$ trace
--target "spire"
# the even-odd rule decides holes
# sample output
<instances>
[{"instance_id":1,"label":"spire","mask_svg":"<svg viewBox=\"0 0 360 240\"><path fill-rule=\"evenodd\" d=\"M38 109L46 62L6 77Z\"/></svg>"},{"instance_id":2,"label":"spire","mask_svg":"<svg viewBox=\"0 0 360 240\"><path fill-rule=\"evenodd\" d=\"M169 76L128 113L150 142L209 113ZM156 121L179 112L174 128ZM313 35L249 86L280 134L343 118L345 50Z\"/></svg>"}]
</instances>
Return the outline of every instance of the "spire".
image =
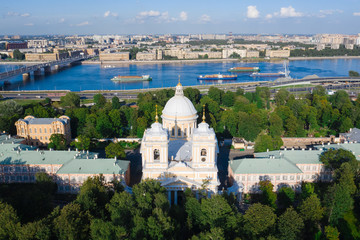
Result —
<instances>
[{"instance_id":1,"label":"spire","mask_svg":"<svg viewBox=\"0 0 360 240\"><path fill-rule=\"evenodd\" d=\"M203 112L202 121L203 119L202 123L205 123L205 103L203 106Z\"/></svg>"},{"instance_id":2,"label":"spire","mask_svg":"<svg viewBox=\"0 0 360 240\"><path fill-rule=\"evenodd\" d=\"M156 112L155 121L156 119L155 123L158 123L158 116L157 109L158 105L156 105Z\"/></svg>"},{"instance_id":3,"label":"spire","mask_svg":"<svg viewBox=\"0 0 360 240\"><path fill-rule=\"evenodd\" d=\"M180 74L179 77L179 81L176 87L175 95L178 96L184 96L183 89L183 87L181 83L180 82Z\"/></svg>"},{"instance_id":4,"label":"spire","mask_svg":"<svg viewBox=\"0 0 360 240\"><path fill-rule=\"evenodd\" d=\"M177 86L182 86L182 85L180 81L180 76L182 75L178 75L178 77L179 77Z\"/></svg>"}]
</instances>

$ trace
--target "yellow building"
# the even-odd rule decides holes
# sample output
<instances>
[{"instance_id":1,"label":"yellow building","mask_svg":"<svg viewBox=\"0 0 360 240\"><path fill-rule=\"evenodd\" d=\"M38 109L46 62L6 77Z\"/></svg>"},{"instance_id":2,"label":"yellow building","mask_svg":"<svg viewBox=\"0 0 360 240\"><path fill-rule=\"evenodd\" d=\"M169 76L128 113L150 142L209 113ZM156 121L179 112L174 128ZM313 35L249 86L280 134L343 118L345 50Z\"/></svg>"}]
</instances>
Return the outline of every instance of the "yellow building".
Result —
<instances>
[{"instance_id":1,"label":"yellow building","mask_svg":"<svg viewBox=\"0 0 360 240\"><path fill-rule=\"evenodd\" d=\"M17 135L26 139L27 144L38 146L46 145L50 142L50 138L52 134L63 134L68 144L71 140L70 118L67 116L61 116L58 118L36 118L32 116L27 116L23 119L19 119L15 124L17 131Z\"/></svg>"},{"instance_id":2,"label":"yellow building","mask_svg":"<svg viewBox=\"0 0 360 240\"><path fill-rule=\"evenodd\" d=\"M99 55L100 61L128 61L130 58L130 53L128 52L119 52L115 53L100 53Z\"/></svg>"},{"instance_id":3,"label":"yellow building","mask_svg":"<svg viewBox=\"0 0 360 240\"><path fill-rule=\"evenodd\" d=\"M266 50L266 57L275 58L285 58L290 57L290 50L268 50L270 49Z\"/></svg>"}]
</instances>

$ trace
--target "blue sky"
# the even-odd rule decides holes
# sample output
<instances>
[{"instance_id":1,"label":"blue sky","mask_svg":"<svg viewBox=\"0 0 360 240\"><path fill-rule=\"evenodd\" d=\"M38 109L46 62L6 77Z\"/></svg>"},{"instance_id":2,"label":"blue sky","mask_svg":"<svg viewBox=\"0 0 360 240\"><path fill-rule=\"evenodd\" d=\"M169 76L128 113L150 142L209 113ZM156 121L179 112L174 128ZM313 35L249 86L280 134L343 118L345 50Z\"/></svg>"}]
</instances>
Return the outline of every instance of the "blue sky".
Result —
<instances>
[{"instance_id":1,"label":"blue sky","mask_svg":"<svg viewBox=\"0 0 360 240\"><path fill-rule=\"evenodd\" d=\"M278 33L300 34L329 33L356 34L360 32L360 0L236 0L184 0L180 1L168 0L86 0L65 0L61 1L43 0L14 0L2 2L0 10L0 35L19 34L23 35L32 34L153 34L179 33L226 33L230 32L237 33L273 34Z\"/></svg>"}]
</instances>

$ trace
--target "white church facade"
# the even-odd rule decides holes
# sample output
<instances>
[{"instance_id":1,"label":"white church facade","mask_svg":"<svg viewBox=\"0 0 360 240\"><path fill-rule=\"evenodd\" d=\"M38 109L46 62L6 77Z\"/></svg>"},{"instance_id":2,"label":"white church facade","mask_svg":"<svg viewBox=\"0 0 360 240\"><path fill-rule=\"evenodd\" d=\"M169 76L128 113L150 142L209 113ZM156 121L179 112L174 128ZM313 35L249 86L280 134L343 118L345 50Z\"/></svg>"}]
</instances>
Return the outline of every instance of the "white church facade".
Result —
<instances>
[{"instance_id":1,"label":"white church facade","mask_svg":"<svg viewBox=\"0 0 360 240\"><path fill-rule=\"evenodd\" d=\"M217 164L218 144L214 130L205 122L205 117L203 112L203 122L197 125L198 114L195 108L190 100L184 96L183 87L180 83L176 87L175 96L170 99L166 104L162 112L162 124L158 122L158 117L156 113L156 122L152 124L150 128L145 130L141 145L142 164L143 174L142 179L157 179L168 191L168 196L171 203L177 204L179 192L183 192L187 187L196 191L205 187L209 194L216 193L219 184Z\"/></svg>"}]
</instances>

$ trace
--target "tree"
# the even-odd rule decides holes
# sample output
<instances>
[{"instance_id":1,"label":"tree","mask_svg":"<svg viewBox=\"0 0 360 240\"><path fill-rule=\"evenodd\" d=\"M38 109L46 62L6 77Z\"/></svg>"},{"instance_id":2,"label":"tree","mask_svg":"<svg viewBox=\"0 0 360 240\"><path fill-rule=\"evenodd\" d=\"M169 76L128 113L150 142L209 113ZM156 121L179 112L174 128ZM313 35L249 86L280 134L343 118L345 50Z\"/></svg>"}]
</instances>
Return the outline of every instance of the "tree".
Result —
<instances>
[{"instance_id":1,"label":"tree","mask_svg":"<svg viewBox=\"0 0 360 240\"><path fill-rule=\"evenodd\" d=\"M105 97L102 94L98 93L99 94L95 94L93 98L94 100L95 105L100 108L103 108L105 105L107 101Z\"/></svg>"},{"instance_id":2,"label":"tree","mask_svg":"<svg viewBox=\"0 0 360 240\"><path fill-rule=\"evenodd\" d=\"M105 178L101 175L100 176L88 177L81 187L80 192L77 196L76 203L81 205L82 209L89 212L91 216L98 218L105 218L105 206L109 201L109 195L107 187L105 185Z\"/></svg>"},{"instance_id":3,"label":"tree","mask_svg":"<svg viewBox=\"0 0 360 240\"><path fill-rule=\"evenodd\" d=\"M341 120L341 125L339 131L343 133L346 132L348 132L350 128L353 128L354 124L353 126L353 121L348 117L346 117L342 122Z\"/></svg>"},{"instance_id":4,"label":"tree","mask_svg":"<svg viewBox=\"0 0 360 240\"><path fill-rule=\"evenodd\" d=\"M320 160L325 166L329 167L334 170L339 169L342 164L348 161L351 166L353 170L358 168L358 163L354 155L349 151L343 149L339 149L333 150L335 149L329 149L320 156Z\"/></svg>"},{"instance_id":5,"label":"tree","mask_svg":"<svg viewBox=\"0 0 360 240\"><path fill-rule=\"evenodd\" d=\"M300 214L304 221L308 221L312 223L312 224L316 223L322 219L324 212L323 206L322 208L320 200L316 194L312 194L307 198L300 204L299 209Z\"/></svg>"},{"instance_id":6,"label":"tree","mask_svg":"<svg viewBox=\"0 0 360 240\"><path fill-rule=\"evenodd\" d=\"M112 99L112 109L120 109L121 105L118 97L114 96Z\"/></svg>"},{"instance_id":7,"label":"tree","mask_svg":"<svg viewBox=\"0 0 360 240\"><path fill-rule=\"evenodd\" d=\"M245 213L243 217L244 219L244 223L243 227L245 232L250 236L251 236L256 239L258 239L261 237L265 237L270 229L274 227L276 220L276 216L274 213L272 208L268 206L260 204L261 203L256 203L252 205L251 205Z\"/></svg>"},{"instance_id":8,"label":"tree","mask_svg":"<svg viewBox=\"0 0 360 240\"><path fill-rule=\"evenodd\" d=\"M224 94L224 91L219 89L215 87L210 87L208 93L209 98L210 98L216 102L220 105L222 102L222 98Z\"/></svg>"},{"instance_id":9,"label":"tree","mask_svg":"<svg viewBox=\"0 0 360 240\"><path fill-rule=\"evenodd\" d=\"M18 239L23 240L33 239L34 240L50 240L51 238L51 231L50 227L47 223L46 219L41 219L43 220L32 222L30 222L22 226L21 229L18 233Z\"/></svg>"},{"instance_id":10,"label":"tree","mask_svg":"<svg viewBox=\"0 0 360 240\"><path fill-rule=\"evenodd\" d=\"M325 235L327 240L339 240L339 236L340 234L337 228L335 227L329 226L325 226Z\"/></svg>"},{"instance_id":11,"label":"tree","mask_svg":"<svg viewBox=\"0 0 360 240\"><path fill-rule=\"evenodd\" d=\"M274 187L270 180L264 180L259 182L259 187L262 192L261 195L261 203L265 205L267 205L273 208L274 209L276 209L276 197L277 197L275 192L273 192L273 187Z\"/></svg>"},{"instance_id":12,"label":"tree","mask_svg":"<svg viewBox=\"0 0 360 240\"><path fill-rule=\"evenodd\" d=\"M278 222L278 227L279 235L280 239L288 240L292 240L301 239L301 235L300 234L304 225L302 218L299 215L292 207L290 207L279 217Z\"/></svg>"},{"instance_id":13,"label":"tree","mask_svg":"<svg viewBox=\"0 0 360 240\"><path fill-rule=\"evenodd\" d=\"M94 240L115 240L128 239L126 236L126 230L122 227L113 225L113 223L111 222L106 222L100 219L95 219L91 221L90 230L91 228L91 238Z\"/></svg>"},{"instance_id":14,"label":"tree","mask_svg":"<svg viewBox=\"0 0 360 240\"><path fill-rule=\"evenodd\" d=\"M96 124L96 129L99 134L104 138L108 138L113 136L114 130L112 124L110 120L109 115L102 111L102 112L99 113Z\"/></svg>"},{"instance_id":15,"label":"tree","mask_svg":"<svg viewBox=\"0 0 360 240\"><path fill-rule=\"evenodd\" d=\"M7 101L0 103L0 116L10 117L17 114L19 115L22 114L23 110L23 107L14 101L12 100L8 100L10 101Z\"/></svg>"},{"instance_id":16,"label":"tree","mask_svg":"<svg viewBox=\"0 0 360 240\"><path fill-rule=\"evenodd\" d=\"M234 105L235 97L235 93L232 92L232 91L228 91L224 94L223 99L223 104L228 107L232 107Z\"/></svg>"},{"instance_id":17,"label":"tree","mask_svg":"<svg viewBox=\"0 0 360 240\"><path fill-rule=\"evenodd\" d=\"M311 195L315 193L314 192L315 188L314 183L308 182L302 182L301 187L301 194L300 196L302 200L304 200L311 196Z\"/></svg>"},{"instance_id":18,"label":"tree","mask_svg":"<svg viewBox=\"0 0 360 240\"><path fill-rule=\"evenodd\" d=\"M295 198L295 192L291 187L285 186L286 187L282 187L278 192L277 198L278 202L278 204L279 208L286 209L293 205Z\"/></svg>"},{"instance_id":19,"label":"tree","mask_svg":"<svg viewBox=\"0 0 360 240\"><path fill-rule=\"evenodd\" d=\"M126 228L128 232L129 231L133 228L134 224L133 218L134 212L136 208L134 200L130 194L124 191L123 192L119 192L115 193L113 197L111 199L109 204L107 204L107 208L109 211L112 223L116 226L120 226Z\"/></svg>"},{"instance_id":20,"label":"tree","mask_svg":"<svg viewBox=\"0 0 360 240\"><path fill-rule=\"evenodd\" d=\"M200 100L200 93L199 89L195 88L188 87L184 89L184 96L185 96L194 104L198 104Z\"/></svg>"},{"instance_id":21,"label":"tree","mask_svg":"<svg viewBox=\"0 0 360 240\"><path fill-rule=\"evenodd\" d=\"M65 206L61 211L60 215L54 219L54 228L57 233L59 239L73 239L71 240L80 239L78 240L84 239L88 239L90 226L90 214L86 211L82 211L80 204L74 203L70 203Z\"/></svg>"},{"instance_id":22,"label":"tree","mask_svg":"<svg viewBox=\"0 0 360 240\"><path fill-rule=\"evenodd\" d=\"M277 136L281 136L284 130L283 127L283 123L281 118L280 118L275 112L270 115L269 120L270 125L269 128L270 135L273 137Z\"/></svg>"},{"instance_id":23,"label":"tree","mask_svg":"<svg viewBox=\"0 0 360 240\"><path fill-rule=\"evenodd\" d=\"M290 93L286 90L284 89L280 89L275 95L275 101L277 106L285 105L289 97Z\"/></svg>"},{"instance_id":24,"label":"tree","mask_svg":"<svg viewBox=\"0 0 360 240\"><path fill-rule=\"evenodd\" d=\"M70 92L66 94L67 95L61 97L60 100L61 105L65 107L79 107L80 105L80 96L72 92Z\"/></svg>"},{"instance_id":25,"label":"tree","mask_svg":"<svg viewBox=\"0 0 360 240\"><path fill-rule=\"evenodd\" d=\"M50 140L49 144L48 145L49 150L50 148L56 150L65 150L67 145L66 142L65 136L62 134L52 134L49 140Z\"/></svg>"},{"instance_id":26,"label":"tree","mask_svg":"<svg viewBox=\"0 0 360 240\"><path fill-rule=\"evenodd\" d=\"M44 172L38 172L35 174L36 184L44 193L48 193L50 195L54 194L57 190L57 185L53 180L53 178L46 173Z\"/></svg>"},{"instance_id":27,"label":"tree","mask_svg":"<svg viewBox=\"0 0 360 240\"><path fill-rule=\"evenodd\" d=\"M120 143L115 143L111 142L106 148L105 146L105 151L107 159L108 158L112 158L117 157L119 159L126 159L126 155L124 149L121 145Z\"/></svg>"},{"instance_id":28,"label":"tree","mask_svg":"<svg viewBox=\"0 0 360 240\"><path fill-rule=\"evenodd\" d=\"M360 76L358 72L350 70L349 72L349 76L352 77L359 77Z\"/></svg>"},{"instance_id":29,"label":"tree","mask_svg":"<svg viewBox=\"0 0 360 240\"><path fill-rule=\"evenodd\" d=\"M20 222L16 213L16 212L12 206L6 203L4 203L0 202L0 239L17 239L16 235L20 228Z\"/></svg>"},{"instance_id":30,"label":"tree","mask_svg":"<svg viewBox=\"0 0 360 240\"><path fill-rule=\"evenodd\" d=\"M13 54L13 58L17 60L24 60L25 58L25 54L23 54L23 53L18 50L20 49L15 49L17 50L14 50Z\"/></svg>"},{"instance_id":31,"label":"tree","mask_svg":"<svg viewBox=\"0 0 360 240\"><path fill-rule=\"evenodd\" d=\"M73 146L79 150L89 150L91 145L91 139L88 137L84 135L81 135L77 137L71 144L71 146Z\"/></svg>"}]
</instances>

